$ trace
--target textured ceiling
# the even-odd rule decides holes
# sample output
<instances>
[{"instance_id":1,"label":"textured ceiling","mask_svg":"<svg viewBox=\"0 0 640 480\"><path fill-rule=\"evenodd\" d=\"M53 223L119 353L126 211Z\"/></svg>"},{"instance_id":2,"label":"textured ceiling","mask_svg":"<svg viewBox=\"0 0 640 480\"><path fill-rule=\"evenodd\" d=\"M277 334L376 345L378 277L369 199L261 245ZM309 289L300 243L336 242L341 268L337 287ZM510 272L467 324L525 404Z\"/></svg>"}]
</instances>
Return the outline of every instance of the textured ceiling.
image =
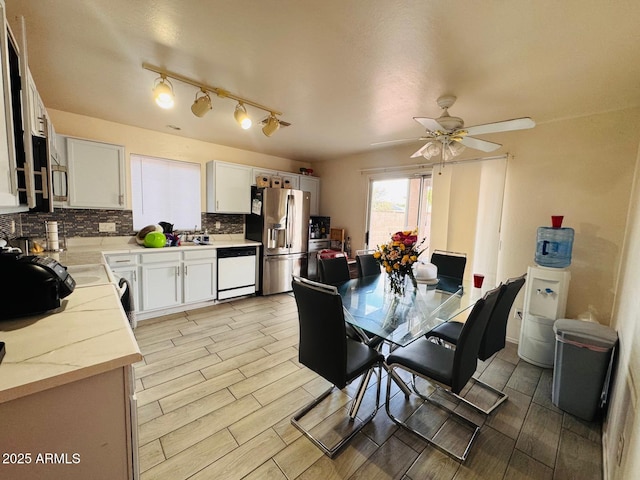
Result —
<instances>
[{"instance_id":1,"label":"textured ceiling","mask_svg":"<svg viewBox=\"0 0 640 480\"><path fill-rule=\"evenodd\" d=\"M441 113L435 99L446 93L459 97L449 113L464 118L466 126L531 115L538 123L640 105L640 1L546 0L526 1L400 0L215 0L6 0L8 20L15 35L20 33L18 17L24 15L30 68L46 107L303 161L323 160L372 149L371 143L421 136L423 128L411 119L415 116L437 117ZM257 126L243 132L232 119L235 101L214 98L214 109L201 119L189 111L197 89L175 82L176 107L166 112L152 102L151 89L156 75L141 68L144 61L221 88L283 112L282 119L293 124L267 138ZM491 135L507 151L509 133ZM255 123L265 117L264 112L247 108ZM179 133L167 128L167 124L181 127Z\"/></svg>"}]
</instances>

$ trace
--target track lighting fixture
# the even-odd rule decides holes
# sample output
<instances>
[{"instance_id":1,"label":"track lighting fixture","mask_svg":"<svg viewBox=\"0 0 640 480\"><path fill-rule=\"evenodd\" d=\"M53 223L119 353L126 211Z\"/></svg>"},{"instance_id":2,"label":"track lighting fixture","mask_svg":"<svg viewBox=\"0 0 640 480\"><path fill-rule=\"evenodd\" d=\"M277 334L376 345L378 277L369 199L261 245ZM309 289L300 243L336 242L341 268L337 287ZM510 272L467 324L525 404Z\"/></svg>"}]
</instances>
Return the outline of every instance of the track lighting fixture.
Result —
<instances>
[{"instance_id":1,"label":"track lighting fixture","mask_svg":"<svg viewBox=\"0 0 640 480\"><path fill-rule=\"evenodd\" d=\"M212 109L212 104L211 99L209 95L206 91L201 89L201 92L196 93L196 97L191 109L194 115L198 117L202 117ZM198 93L204 94L198 97Z\"/></svg>"},{"instance_id":2,"label":"track lighting fixture","mask_svg":"<svg viewBox=\"0 0 640 480\"><path fill-rule=\"evenodd\" d=\"M160 74L154 85L154 97L159 106L163 108L171 108L174 103L173 87L167 77L193 86L199 89L191 108L194 115L202 118L212 107L210 92L221 98L227 98L237 102L234 113L234 118L243 129L251 128L252 122L247 112L246 105L265 111L270 115L261 122L263 132L268 138L272 135L281 127L289 126L290 124L277 118L283 113L234 94L221 88L206 85L179 74L162 69L143 62L142 68Z\"/></svg>"},{"instance_id":3,"label":"track lighting fixture","mask_svg":"<svg viewBox=\"0 0 640 480\"><path fill-rule=\"evenodd\" d=\"M173 89L171 84L168 80L165 75L161 75L154 83L153 94L156 102L160 107L166 109L174 107L174 98Z\"/></svg>"},{"instance_id":4,"label":"track lighting fixture","mask_svg":"<svg viewBox=\"0 0 640 480\"><path fill-rule=\"evenodd\" d=\"M262 131L268 138L279 129L280 125L279 121L273 113L271 113L263 127Z\"/></svg>"},{"instance_id":5,"label":"track lighting fixture","mask_svg":"<svg viewBox=\"0 0 640 480\"><path fill-rule=\"evenodd\" d=\"M236 106L234 114L234 117L236 121L243 129L247 129L251 127L252 122L242 102L239 102Z\"/></svg>"}]
</instances>

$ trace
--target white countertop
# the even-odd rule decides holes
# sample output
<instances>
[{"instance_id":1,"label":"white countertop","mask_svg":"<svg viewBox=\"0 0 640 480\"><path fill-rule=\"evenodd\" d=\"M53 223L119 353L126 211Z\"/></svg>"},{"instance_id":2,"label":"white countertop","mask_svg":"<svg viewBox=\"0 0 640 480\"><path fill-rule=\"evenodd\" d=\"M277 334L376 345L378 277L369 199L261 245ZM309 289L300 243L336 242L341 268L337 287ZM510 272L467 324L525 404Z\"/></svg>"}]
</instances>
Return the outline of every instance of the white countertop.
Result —
<instances>
[{"instance_id":1,"label":"white countertop","mask_svg":"<svg viewBox=\"0 0 640 480\"><path fill-rule=\"evenodd\" d=\"M62 301L61 307L54 312L0 322L0 339L6 343L6 354L0 365L0 403L5 402L102 373L134 363L143 358L121 306L115 285L108 284L78 288Z\"/></svg>"},{"instance_id":2,"label":"white countertop","mask_svg":"<svg viewBox=\"0 0 640 480\"><path fill-rule=\"evenodd\" d=\"M177 251L195 249L213 249L243 246L260 246L262 243L244 239L241 235L211 235L212 240L209 245L199 245L188 242L176 247L148 248L138 245L133 237L98 237L69 239L67 250L60 252L43 252L42 254L53 258L66 266L99 264L103 263L103 254L126 254L148 252Z\"/></svg>"}]
</instances>

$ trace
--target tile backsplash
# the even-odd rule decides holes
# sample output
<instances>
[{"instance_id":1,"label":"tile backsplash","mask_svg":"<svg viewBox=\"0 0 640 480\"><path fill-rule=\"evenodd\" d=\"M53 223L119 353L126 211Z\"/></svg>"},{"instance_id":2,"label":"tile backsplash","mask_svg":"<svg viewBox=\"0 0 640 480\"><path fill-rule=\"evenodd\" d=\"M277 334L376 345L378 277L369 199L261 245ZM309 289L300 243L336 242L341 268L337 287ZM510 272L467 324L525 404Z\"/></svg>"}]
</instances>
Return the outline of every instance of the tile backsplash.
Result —
<instances>
[{"instance_id":1,"label":"tile backsplash","mask_svg":"<svg viewBox=\"0 0 640 480\"><path fill-rule=\"evenodd\" d=\"M45 221L58 221L60 235L66 237L126 236L134 235L132 210L78 209L57 209L51 213L22 213L0 214L0 231L5 232L9 238L23 236L41 238L45 236ZM244 234L244 215L235 215L202 213L202 231L207 230L213 234ZM99 232L99 223L115 223L115 232ZM15 224L15 233L11 233L12 222ZM216 225L219 221L220 228L216 229Z\"/></svg>"}]
</instances>

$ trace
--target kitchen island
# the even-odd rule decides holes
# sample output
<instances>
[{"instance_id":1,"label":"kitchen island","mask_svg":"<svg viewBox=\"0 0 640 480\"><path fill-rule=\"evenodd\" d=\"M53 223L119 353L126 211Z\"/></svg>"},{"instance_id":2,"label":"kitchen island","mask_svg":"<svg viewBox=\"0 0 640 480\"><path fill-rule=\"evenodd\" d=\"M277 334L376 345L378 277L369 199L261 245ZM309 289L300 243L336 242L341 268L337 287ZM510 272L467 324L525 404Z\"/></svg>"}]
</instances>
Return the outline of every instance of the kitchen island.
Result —
<instances>
[{"instance_id":1,"label":"kitchen island","mask_svg":"<svg viewBox=\"0 0 640 480\"><path fill-rule=\"evenodd\" d=\"M143 359L121 305L117 288L112 284L78 288L62 301L60 308L48 313L0 322L0 340L6 343L6 354L0 365L0 423L2 430L0 437L0 478L124 479L133 477L137 456L134 385L132 364Z\"/></svg>"}]
</instances>

